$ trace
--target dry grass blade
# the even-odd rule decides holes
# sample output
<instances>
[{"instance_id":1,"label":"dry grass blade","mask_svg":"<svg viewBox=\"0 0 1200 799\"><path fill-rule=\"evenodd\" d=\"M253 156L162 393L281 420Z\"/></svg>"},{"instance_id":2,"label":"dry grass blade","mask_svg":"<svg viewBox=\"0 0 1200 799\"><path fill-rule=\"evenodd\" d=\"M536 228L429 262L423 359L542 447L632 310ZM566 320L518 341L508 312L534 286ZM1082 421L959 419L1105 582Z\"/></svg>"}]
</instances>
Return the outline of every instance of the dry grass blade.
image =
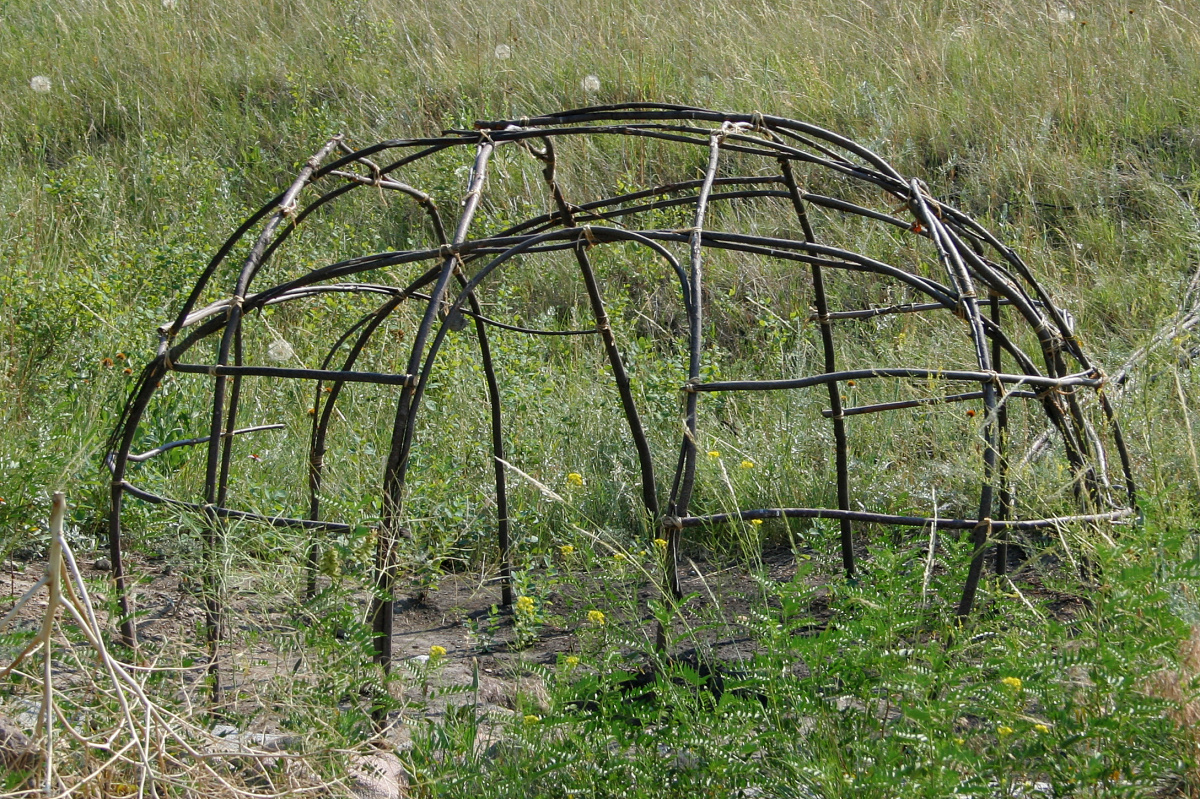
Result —
<instances>
[{"instance_id":1,"label":"dry grass blade","mask_svg":"<svg viewBox=\"0 0 1200 799\"><path fill-rule=\"evenodd\" d=\"M43 651L40 686L41 699L34 738L40 748L40 788L25 790L22 795L37 793L47 797L64 797L103 791L105 786L123 796L158 796L155 784L206 786L205 795L256 797L306 794L318 788L321 783L298 756L277 752L259 752L240 743L235 752L208 732L204 720L174 712L156 701L146 691L144 680L153 670L128 668L109 652L85 583L63 531L66 499L60 491L53 496L50 523L51 540L47 572L34 589L47 588L48 600L37 635L0 673L0 678L13 674L33 653ZM84 670L69 682L55 680L54 644L68 651L74 646L68 636L54 636L61 613L95 653L91 659L75 658L75 666L95 664L96 672ZM94 714L81 720L70 718L55 698L64 691L113 700L119 709L107 716L97 707ZM253 781L234 762L262 762L302 761L290 769L293 785L280 791L262 766L251 767ZM6 624L38 594L35 589L25 593L5 618ZM72 699L68 704L78 712L87 705ZM272 789L265 794L257 784L263 782Z\"/></svg>"}]
</instances>

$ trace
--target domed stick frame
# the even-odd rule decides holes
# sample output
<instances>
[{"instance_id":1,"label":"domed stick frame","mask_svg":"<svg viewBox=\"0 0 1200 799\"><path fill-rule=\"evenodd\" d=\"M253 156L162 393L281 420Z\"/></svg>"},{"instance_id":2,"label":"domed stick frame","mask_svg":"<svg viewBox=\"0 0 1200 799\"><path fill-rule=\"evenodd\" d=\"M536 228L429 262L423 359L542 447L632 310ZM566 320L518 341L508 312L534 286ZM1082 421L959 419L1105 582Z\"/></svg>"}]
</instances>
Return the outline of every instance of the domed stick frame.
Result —
<instances>
[{"instance_id":1,"label":"domed stick frame","mask_svg":"<svg viewBox=\"0 0 1200 799\"><path fill-rule=\"evenodd\" d=\"M108 462L112 474L109 540L126 644L136 644L128 579L122 556L122 516L126 497L193 511L203 519L203 550L211 561L230 519L327 533L349 532L351 524L323 518L322 487L329 434L342 391L351 382L394 387L396 403L388 454L382 472L371 611L376 661L386 670L392 662L393 601L400 568L396 545L411 534L403 505L418 414L442 346L471 319L489 399L502 602L511 605L512 543L506 485L505 433L497 371L488 339L489 328L539 335L597 336L610 367L640 471L642 503L656 533L667 541L664 594L681 596L677 564L684 529L776 518L837 520L844 571L855 574L854 524L928 527L936 518L864 510L852 493L848 418L948 403L977 403L981 409L982 475L975 518L937 518L938 528L969 531L973 549L956 613L965 617L972 609L990 541L997 543L996 569L1006 568L1007 532L1119 520L1135 514L1136 495L1128 453L1105 388L1106 375L1084 354L1069 314L1055 304L1019 256L966 214L934 198L919 179L907 179L862 145L804 122L759 114L733 114L675 105L629 104L568 111L529 119L480 122L473 131L449 130L439 137L386 141L356 151L334 137L305 164L290 187L252 215L214 255L174 320L160 328L160 347L135 384L111 440ZM693 514L690 509L697 473L700 398L714 392L770 392L824 387L828 395L836 478L837 507L773 507ZM705 254L726 251L808 267L823 356L822 373L750 380L705 380ZM669 488L663 496L634 392L591 253L618 244L643 249L676 277L687 325L687 366L680 443ZM282 426L268 423L238 428L244 379L315 381L307 474L308 508L301 517L273 516L237 508L229 489L238 439ZM364 190L405 197L423 208L432 235L426 247L365 254L321 266L261 289L253 284L305 219L347 195ZM696 150L700 177L630 190L583 203L571 202L557 176L556 141L654 141ZM837 362L834 334L840 324L890 315L952 313L972 342L973 368L947 369L937 365L857 367ZM243 339L254 312L331 293L379 298L380 303L337 337L318 368L247 364ZM487 317L480 298L497 274L520 267L521 256L559 254L575 260L595 324L584 330L538 330ZM1038 407L1061 440L1078 508L1062 515L1023 518L1009 479L1010 406L1018 401ZM519 147L539 162L546 187L546 212L491 235L472 234L497 149ZM208 435L170 442L135 456L132 445L163 377L172 372L212 380ZM935 280L912 264L888 263L842 247L814 221L814 210L887 227L932 254L944 276ZM129 468L176 447L204 445L206 452L203 497L191 501L152 493L131 481ZM455 150L470 150L474 157L453 230L448 235L434 197L403 179L426 161ZM403 373L359 371L356 363L389 318L414 302L423 307ZM830 310L829 274L860 274L894 282L909 295L925 298L885 307ZM948 394L854 406L842 401L846 382L906 380L967 385ZM799 227L799 236L709 226L713 208L738 202L769 210L787 209L781 228ZM219 570L211 562L205 572L206 624L214 695L221 695L218 661L223 609ZM200 306L234 249L248 247L247 256L221 299ZM423 271L404 286L354 281L364 272L409 265ZM802 188L798 167L848 188L847 197L825 196ZM691 225L683 230L652 225L656 212L690 210ZM1032 332L1041 365L1017 344L1016 324ZM1116 448L1123 477L1115 487L1108 477L1107 445ZM315 538L308 554L307 593L314 593L319 543ZM754 171L729 172L733 162L759 165ZM879 208L862 204L867 193L886 200ZM497 192L517 190L497 180Z\"/></svg>"}]
</instances>

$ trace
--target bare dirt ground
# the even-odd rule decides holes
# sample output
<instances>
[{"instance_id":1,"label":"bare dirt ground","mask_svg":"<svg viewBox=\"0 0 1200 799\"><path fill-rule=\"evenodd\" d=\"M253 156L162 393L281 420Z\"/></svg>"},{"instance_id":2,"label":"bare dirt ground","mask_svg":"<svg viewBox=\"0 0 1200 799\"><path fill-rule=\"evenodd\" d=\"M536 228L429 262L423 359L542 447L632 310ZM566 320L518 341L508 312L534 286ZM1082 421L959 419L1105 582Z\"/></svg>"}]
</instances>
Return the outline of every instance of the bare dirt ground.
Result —
<instances>
[{"instance_id":1,"label":"bare dirt ground","mask_svg":"<svg viewBox=\"0 0 1200 799\"><path fill-rule=\"evenodd\" d=\"M392 716L388 738L401 749L411 745L412 735L427 721L436 721L453 705L474 704L484 717L495 722L492 740L511 715L545 710L544 675L566 656L585 654L589 625L567 621L580 618L594 600L584 581L557 586L542 599L536 631L517 643L511 614L499 608L499 587L474 575L449 574L420 601L408 598L396 602L393 647L397 679L388 688L403 708ZM263 592L266 584L280 582L277 565L265 573L233 575L226 588L228 607L220 659L226 724L214 716L215 727L254 735L302 734L290 721L289 693L299 702L302 693L319 687L332 670L345 667L345 662L329 663L329 651L306 645L304 628L321 609L306 608L297 589L282 597ZM198 714L208 707L203 606L196 579L168 563L134 559L128 569L137 581L139 661L165 667L168 697L185 703ZM680 644L703 651L705 657L733 664L753 655L753 646L741 623L762 595L743 570L695 561L682 571L682 588L691 598L684 619L719 623ZM646 652L654 641L655 625L645 602L656 590L636 572L625 580L624 591L638 595L638 618L618 608L599 607L627 638L644 637ZM46 564L34 561L4 563L0 580L0 607L9 607L42 576ZM8 685L0 697L0 714L32 728L32 708L38 697L36 679ZM75 643L73 656L61 645L71 638L70 622L60 619L56 665L56 685L69 691L86 659L86 644ZM103 559L82 558L80 563L98 606L111 591L110 574ZM791 551L775 550L762 560L769 580L792 580L796 565ZM11 630L29 635L38 629L48 602L40 596L23 607ZM367 594L360 592L340 596L357 618L365 618ZM0 648L0 660L7 663L24 643ZM338 701L346 709L364 698L349 694ZM301 583L302 571L292 568L293 585ZM813 611L824 614L819 593ZM446 655L429 658L439 647ZM96 607L103 624L105 607Z\"/></svg>"},{"instance_id":2,"label":"bare dirt ground","mask_svg":"<svg viewBox=\"0 0 1200 799\"><path fill-rule=\"evenodd\" d=\"M513 715L546 711L545 676L570 655L585 655L597 631L580 620L606 588L578 575L542 596L536 633L518 642L510 614L499 609L499 586L476 575L450 574L421 600L403 599L396 602L393 647L396 679L387 688L401 708L390 716L386 741L401 751L413 745L413 738L455 708L470 704L483 722L477 746L486 747L499 741ZM274 564L257 573L238 573L227 584L228 610L219 663L225 701L209 725L220 733L291 741L320 732L303 724L338 724L338 716L361 718L366 695L358 690L373 671L363 663L364 643L338 639L338 629L315 641L304 632L339 603L348 618L365 619L368 596L363 591L341 594L333 605L320 607L302 602L302 569ZM166 563L134 560L129 571L137 577L139 661L164 667L164 676L153 688L202 716L211 706L205 678L208 660L204 639L204 613L196 579ZM678 634L693 623L699 632L681 637L674 648L734 668L756 652L747 619L765 603L759 582L741 568L689 561L681 580L688 599ZM622 608L599 607L623 636L616 644L630 655L628 668L637 668L654 643L655 625L646 602L657 590L640 574L624 579L623 591L639 600ZM0 715L15 720L18 727L32 728L39 687L35 678L0 686ZM8 607L41 577L45 563L9 563L0 573L0 608ZM1045 590L1024 581L1026 596L1063 621L1076 616L1086 607L1080 598ZM814 631L831 621L827 573L805 572ZM796 578L796 557L781 547L764 553L759 579L782 583ZM74 655L60 645L56 652L56 684L66 690L79 681L87 647L76 642ZM42 596L25 606L14 630L30 634L38 628L47 603ZM80 563L96 597L110 594L109 573L88 558ZM0 661L8 663L24 642L0 644ZM266 587L292 584L286 595L270 594ZM60 642L70 638L70 623L60 620ZM313 691L339 691L313 704ZM296 714L306 704L326 711Z\"/></svg>"}]
</instances>

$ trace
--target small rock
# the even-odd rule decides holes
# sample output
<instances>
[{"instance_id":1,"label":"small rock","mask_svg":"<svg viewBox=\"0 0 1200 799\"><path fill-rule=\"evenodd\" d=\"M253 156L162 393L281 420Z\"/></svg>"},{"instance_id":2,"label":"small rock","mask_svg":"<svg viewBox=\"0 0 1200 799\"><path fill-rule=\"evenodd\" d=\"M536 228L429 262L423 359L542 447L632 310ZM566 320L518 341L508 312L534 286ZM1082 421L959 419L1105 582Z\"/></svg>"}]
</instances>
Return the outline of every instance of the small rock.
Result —
<instances>
[{"instance_id":1,"label":"small rock","mask_svg":"<svg viewBox=\"0 0 1200 799\"><path fill-rule=\"evenodd\" d=\"M508 711L512 709L509 697L510 691L509 686L503 681L494 677L480 675L477 694L479 702L486 705L498 705L505 706Z\"/></svg>"},{"instance_id":2,"label":"small rock","mask_svg":"<svg viewBox=\"0 0 1200 799\"><path fill-rule=\"evenodd\" d=\"M98 571L102 571L106 572L112 570L112 565L110 560L104 557L97 559L94 563L94 569Z\"/></svg>"},{"instance_id":3,"label":"small rock","mask_svg":"<svg viewBox=\"0 0 1200 799\"><path fill-rule=\"evenodd\" d=\"M281 734L243 732L231 725L217 724L210 733L221 742L215 745L214 751L237 751L258 750L268 752L278 752L303 749L304 740L301 736Z\"/></svg>"},{"instance_id":4,"label":"small rock","mask_svg":"<svg viewBox=\"0 0 1200 799\"><path fill-rule=\"evenodd\" d=\"M18 701L18 706L14 720L18 729L32 730L36 727L41 710L40 702L24 699Z\"/></svg>"},{"instance_id":5,"label":"small rock","mask_svg":"<svg viewBox=\"0 0 1200 799\"><path fill-rule=\"evenodd\" d=\"M10 770L32 767L38 757L32 742L16 723L0 715L0 764Z\"/></svg>"},{"instance_id":6,"label":"small rock","mask_svg":"<svg viewBox=\"0 0 1200 799\"><path fill-rule=\"evenodd\" d=\"M349 767L349 783L352 796L356 799L400 799L407 795L407 778L402 764L395 754L387 752L381 752L354 758Z\"/></svg>"},{"instance_id":7,"label":"small rock","mask_svg":"<svg viewBox=\"0 0 1200 799\"><path fill-rule=\"evenodd\" d=\"M303 749L305 741L302 736L282 734L260 733L241 735L241 742L248 746L267 752L298 751Z\"/></svg>"}]
</instances>

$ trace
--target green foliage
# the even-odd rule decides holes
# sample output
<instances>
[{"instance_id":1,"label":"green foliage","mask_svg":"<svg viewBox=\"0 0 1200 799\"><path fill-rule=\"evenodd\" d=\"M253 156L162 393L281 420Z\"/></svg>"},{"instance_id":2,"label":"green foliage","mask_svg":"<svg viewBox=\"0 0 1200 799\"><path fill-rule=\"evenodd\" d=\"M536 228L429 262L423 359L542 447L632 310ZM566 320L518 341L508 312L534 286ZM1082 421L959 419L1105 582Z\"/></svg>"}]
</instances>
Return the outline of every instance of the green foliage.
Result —
<instances>
[{"instance_id":1,"label":"green foliage","mask_svg":"<svg viewBox=\"0 0 1200 799\"><path fill-rule=\"evenodd\" d=\"M155 350L154 327L169 320L220 242L333 132L359 144L589 103L658 100L801 117L863 141L1010 241L1078 318L1085 347L1117 366L1173 313L1198 258L1200 31L1188 5L1157 3L871 2L724 4L518 0L505 6L377 0L59 4L11 0L0 23L0 249L0 560L37 558L47 539L41 512L49 491L66 486L72 498L71 541L84 554L99 540L109 496L100 453L135 376ZM742 569L755 597L744 621L753 654L717 692L697 664L661 664L650 651L640 590L661 576L650 523L641 512L635 462L602 351L592 341L494 335L511 461L561 499L513 475L510 499L519 593L535 603L515 618L518 646L562 625L574 630L579 660L550 674L549 712L527 712L488 755L475 709L454 709L423 727L412 756L418 795L577 796L1027 796L1040 781L1062 796L1197 794L1196 745L1144 678L1175 663L1185 624L1197 624L1195 515L1200 500L1196 336L1184 331L1136 370L1118 398L1148 519L1109 539L1083 528L1037 544L1049 562L1093 565L1086 612L1066 618L1035 594L1029 607L1006 581L984 582L980 612L962 629L945 622L969 547L950 537L923 598L924 542L898 533L872 540L865 576L852 586L838 581L828 525L769 522L689 535L684 554ZM257 619L253 640L306 666L239 697L246 720L283 706L282 723L337 747L369 736L371 702L390 707L397 688L366 663L371 628L356 604L369 583L394 395L354 386L340 406L322 499L326 517L350 521L354 532L318 539L322 589L284 631ZM449 341L423 411L406 506L415 532L400 554L414 595L433 591L449 572L495 566L487 409L470 331ZM736 507L832 503L830 447L817 396L711 397L694 506L711 513ZM812 372L821 352L802 274L748 258L711 258L706 369L727 378ZM674 462L686 354L669 337L681 321L676 277L632 246L599 252L595 262L658 463ZM893 512L928 511L969 514L978 419L918 408L861 429L852 457L856 490ZM284 428L237 440L236 457L253 464L233 487L252 510L303 515L308 389L247 383L245 407ZM362 201L310 219L281 272L430 239L427 221L406 205L380 209ZM536 327L580 328L591 318L572 271L531 258L493 285L490 313ZM234 526L223 568L266 596L296 599L310 536ZM694 174L695 164L651 142L625 152L603 143L573 158L561 178L572 199L588 196L598 175L618 189ZM944 323L889 316L838 344L860 359L956 362ZM158 394L133 446L139 451L206 432L206 384L174 374ZM194 568L196 520L129 503L133 549ZM322 297L307 315L280 308L262 318L310 362L322 327L364 311L348 301ZM196 494L204 453L180 447L137 469L140 482L167 495ZM709 613L653 598L651 608L690 646L730 623L718 603ZM905 241L832 216L819 220L833 237L874 257L909 257ZM1014 474L1028 502L1058 503L1069 479L1036 461ZM452 154L413 179L448 209L457 201L464 165ZM479 229L493 231L543 208L536 192L486 200ZM877 281L835 277L829 291L838 307L902 301ZM794 580L773 583L760 573L763 544L786 544L802 567ZM476 623L475 648L493 648L511 620L498 612ZM512 185L540 180L525 159L496 154ZM647 661L663 670L634 696L621 675ZM1079 576L1067 567L1041 571L1037 579L1078 592ZM860 385L845 389L855 404L903 399ZM395 369L400 345L364 355L373 367ZM687 227L688 218L669 208L649 215L662 227ZM813 611L815 585L828 584L832 620ZM414 321L401 313L385 331L398 342ZM438 667L396 678L432 682ZM248 352L262 354L270 341L247 338ZM33 76L49 77L50 92L34 91Z\"/></svg>"},{"instance_id":2,"label":"green foliage","mask_svg":"<svg viewBox=\"0 0 1200 799\"><path fill-rule=\"evenodd\" d=\"M449 731L423 739L413 754L415 767L437 795L527 796L665 796L758 794L777 796L1019 796L1036 786L1055 795L1158 795L1195 779L1196 751L1190 731L1178 725L1170 701L1154 694L1146 677L1174 662L1184 630L1167 591L1146 591L1146 574L1117 569L1120 554L1104 567L1114 569L1112 579L1092 596L1094 607L1077 618L1047 618L1048 604L1023 609L993 584L985 611L963 627L951 626L920 603L906 574L881 557L870 581L833 587L834 618L814 624L812 575L802 571L788 582L764 581L767 599L746 623L752 656L740 662L665 663L649 655L654 672L614 657L608 648L563 660L550 679L550 713L516 720L510 741L489 759L475 759Z\"/></svg>"}]
</instances>

